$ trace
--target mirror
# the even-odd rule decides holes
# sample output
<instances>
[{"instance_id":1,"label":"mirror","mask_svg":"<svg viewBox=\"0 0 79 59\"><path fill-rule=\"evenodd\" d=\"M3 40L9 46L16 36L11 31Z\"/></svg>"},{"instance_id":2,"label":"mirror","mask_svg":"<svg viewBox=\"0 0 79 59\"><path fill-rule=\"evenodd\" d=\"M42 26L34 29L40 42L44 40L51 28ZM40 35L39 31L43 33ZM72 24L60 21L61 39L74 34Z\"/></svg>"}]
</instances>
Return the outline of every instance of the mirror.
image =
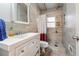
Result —
<instances>
[{"instance_id":1,"label":"mirror","mask_svg":"<svg viewBox=\"0 0 79 59\"><path fill-rule=\"evenodd\" d=\"M12 9L13 19L15 23L16 23L29 24L29 4L21 3L16 3L12 5Z\"/></svg>"}]
</instances>

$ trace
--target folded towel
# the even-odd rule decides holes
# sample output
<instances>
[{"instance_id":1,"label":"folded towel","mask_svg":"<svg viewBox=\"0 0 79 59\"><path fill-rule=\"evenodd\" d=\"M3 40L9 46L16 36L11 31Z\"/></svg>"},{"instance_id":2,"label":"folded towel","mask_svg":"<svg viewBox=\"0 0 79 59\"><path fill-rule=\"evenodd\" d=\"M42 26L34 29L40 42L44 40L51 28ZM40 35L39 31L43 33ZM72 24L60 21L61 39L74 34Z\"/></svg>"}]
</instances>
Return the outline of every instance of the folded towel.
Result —
<instances>
[{"instance_id":1,"label":"folded towel","mask_svg":"<svg viewBox=\"0 0 79 59\"><path fill-rule=\"evenodd\" d=\"M41 33L40 36L40 40L45 41L47 41L47 35L45 33Z\"/></svg>"}]
</instances>

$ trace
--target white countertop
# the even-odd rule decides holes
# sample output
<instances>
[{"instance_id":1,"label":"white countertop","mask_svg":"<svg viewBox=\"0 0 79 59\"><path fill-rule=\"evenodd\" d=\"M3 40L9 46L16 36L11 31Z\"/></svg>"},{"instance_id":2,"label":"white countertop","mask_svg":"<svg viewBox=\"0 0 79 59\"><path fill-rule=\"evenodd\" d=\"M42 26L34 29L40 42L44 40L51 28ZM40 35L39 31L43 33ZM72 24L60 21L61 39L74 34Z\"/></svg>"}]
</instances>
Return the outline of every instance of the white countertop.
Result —
<instances>
[{"instance_id":1,"label":"white countertop","mask_svg":"<svg viewBox=\"0 0 79 59\"><path fill-rule=\"evenodd\" d=\"M11 37L8 38L2 41L0 41L0 46L3 45L10 46L16 43L26 39L35 35L40 34L38 33L25 33L27 34L18 35Z\"/></svg>"}]
</instances>

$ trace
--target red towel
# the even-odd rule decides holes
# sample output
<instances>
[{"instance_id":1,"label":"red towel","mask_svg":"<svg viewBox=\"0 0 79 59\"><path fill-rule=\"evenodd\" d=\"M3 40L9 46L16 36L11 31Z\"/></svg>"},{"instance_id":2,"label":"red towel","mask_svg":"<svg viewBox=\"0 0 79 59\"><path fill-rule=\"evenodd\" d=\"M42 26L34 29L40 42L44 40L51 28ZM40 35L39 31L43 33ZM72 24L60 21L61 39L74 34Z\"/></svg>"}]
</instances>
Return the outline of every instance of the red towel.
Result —
<instances>
[{"instance_id":1,"label":"red towel","mask_svg":"<svg viewBox=\"0 0 79 59\"><path fill-rule=\"evenodd\" d=\"M41 33L40 36L40 40L45 41L47 41L47 35L45 33Z\"/></svg>"}]
</instances>

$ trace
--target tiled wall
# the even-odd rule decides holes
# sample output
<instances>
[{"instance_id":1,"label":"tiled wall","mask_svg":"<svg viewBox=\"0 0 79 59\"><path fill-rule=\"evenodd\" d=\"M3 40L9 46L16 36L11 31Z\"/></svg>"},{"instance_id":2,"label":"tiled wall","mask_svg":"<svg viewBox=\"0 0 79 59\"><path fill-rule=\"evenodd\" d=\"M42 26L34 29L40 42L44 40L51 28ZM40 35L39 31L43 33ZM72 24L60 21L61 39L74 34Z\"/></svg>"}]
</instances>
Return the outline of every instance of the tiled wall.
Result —
<instances>
[{"instance_id":1,"label":"tiled wall","mask_svg":"<svg viewBox=\"0 0 79 59\"><path fill-rule=\"evenodd\" d=\"M5 23L7 24L7 32L9 32L11 25L13 27L13 31L14 33L19 32L37 32L38 31L37 26L37 21L36 20L39 15L39 13L40 13L38 8L37 8L36 4L31 4L30 7L30 18L29 18L30 20L30 24L25 24L13 23L13 24L9 22Z\"/></svg>"},{"instance_id":2,"label":"tiled wall","mask_svg":"<svg viewBox=\"0 0 79 59\"><path fill-rule=\"evenodd\" d=\"M47 11L46 14L48 18L50 16L51 17L55 16L56 18L56 28L49 28L47 29L48 41L53 44L54 43L56 42L54 41L62 42L62 33L63 21L63 15L62 8L58 8L60 9L55 9ZM57 23L58 21L60 25L58 26L57 27ZM56 33L56 29L58 32L59 33ZM43 12L42 10L42 13L45 13L45 11Z\"/></svg>"},{"instance_id":3,"label":"tiled wall","mask_svg":"<svg viewBox=\"0 0 79 59\"><path fill-rule=\"evenodd\" d=\"M67 55L75 55L76 53L76 43L73 39L72 37L74 36L76 32L74 31L76 31L75 20L76 20L75 17L75 11L76 13L75 8L75 4L71 3L72 4L65 4L63 9L65 13L65 21L63 31L63 43L66 49ZM71 47L72 53L70 50ZM69 47L70 47L70 48L69 49Z\"/></svg>"}]
</instances>

